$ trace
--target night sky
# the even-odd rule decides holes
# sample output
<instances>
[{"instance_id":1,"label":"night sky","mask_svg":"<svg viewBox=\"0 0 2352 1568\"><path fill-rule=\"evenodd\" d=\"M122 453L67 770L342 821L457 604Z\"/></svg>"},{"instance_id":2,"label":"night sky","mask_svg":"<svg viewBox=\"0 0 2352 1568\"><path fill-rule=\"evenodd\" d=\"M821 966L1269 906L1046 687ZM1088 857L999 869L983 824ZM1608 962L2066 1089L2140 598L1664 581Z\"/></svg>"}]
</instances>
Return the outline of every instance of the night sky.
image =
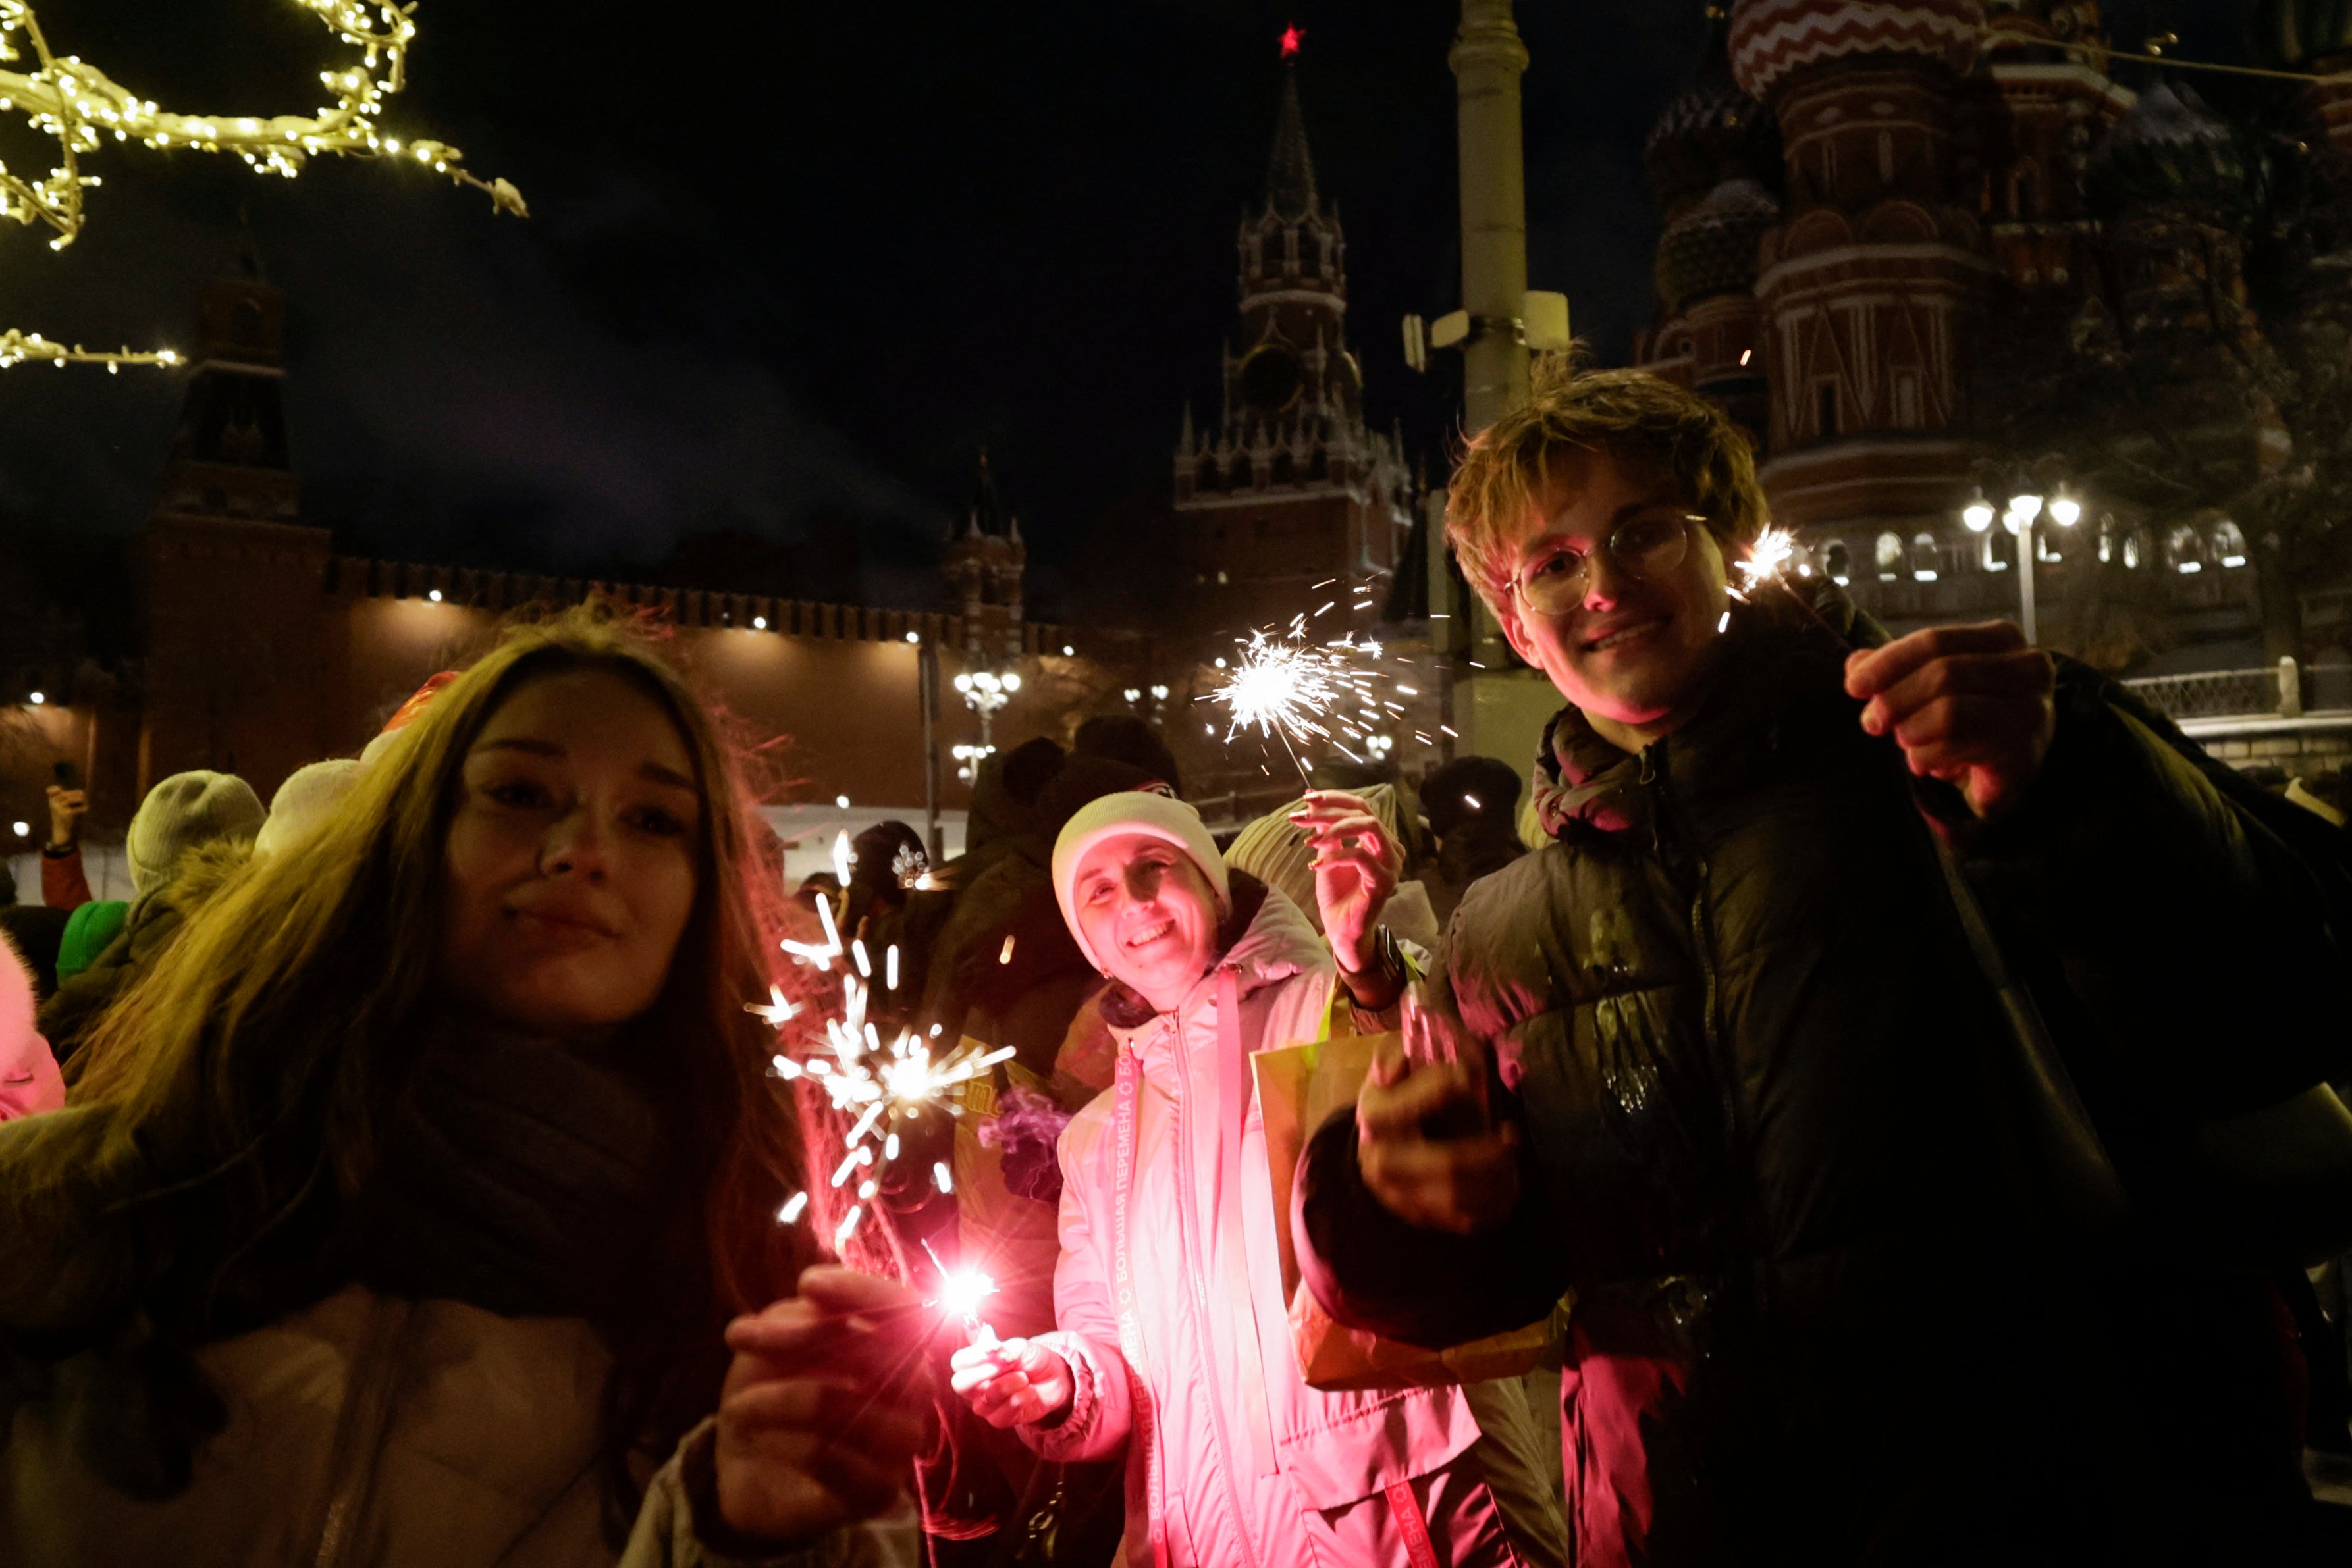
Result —
<instances>
[{"instance_id":1,"label":"night sky","mask_svg":"<svg viewBox=\"0 0 2352 1568\"><path fill-rule=\"evenodd\" d=\"M1369 416L1438 464L1454 388L1402 365L1397 319L1458 304L1454 83L1444 61L1457 8L1440 0L1128 0L1128 4L764 5L727 8L424 0L410 91L392 102L389 132L436 135L521 187L534 217L494 216L485 197L411 168L322 159L297 182L254 176L234 160L113 147L95 158L86 234L62 256L32 231L0 232L0 321L95 345L192 346L194 296L237 258L242 207L269 277L290 293L289 413L307 515L351 551L408 559L637 576L701 559L767 591L911 605L932 601L935 544L962 504L982 444L1031 542L1034 612L1093 620L1142 610L1181 407L1214 415L1220 338L1233 324L1235 220L1258 197L1281 80L1277 35L1305 28L1300 85L1320 186L1346 225L1353 340L1367 361ZM1531 284L1570 294L1578 331L1615 361L1649 312L1648 257L1656 233L1637 157L1650 123L1690 76L1706 30L1698 0L1556 0L1524 5ZM79 538L127 533L151 505L184 384L175 373L26 367L0 375L0 520ZM285 0L49 0L39 10L51 42L172 108L257 115L316 107L315 71L342 59L325 30ZM2228 37L2239 0L2181 6L2193 32ZM0 158L48 162L30 131L0 125Z\"/></svg>"}]
</instances>

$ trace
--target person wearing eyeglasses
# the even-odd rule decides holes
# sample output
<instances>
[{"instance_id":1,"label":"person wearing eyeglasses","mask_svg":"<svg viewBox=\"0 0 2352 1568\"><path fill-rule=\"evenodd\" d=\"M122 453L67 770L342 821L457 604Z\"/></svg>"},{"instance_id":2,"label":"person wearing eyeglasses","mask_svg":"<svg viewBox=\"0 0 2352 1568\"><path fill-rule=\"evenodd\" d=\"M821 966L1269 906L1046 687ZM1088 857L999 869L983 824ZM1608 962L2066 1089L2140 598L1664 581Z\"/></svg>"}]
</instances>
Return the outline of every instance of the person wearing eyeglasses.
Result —
<instances>
[{"instance_id":1,"label":"person wearing eyeglasses","mask_svg":"<svg viewBox=\"0 0 2352 1568\"><path fill-rule=\"evenodd\" d=\"M1934 628L1891 640L1816 575L1740 581L1767 507L1747 438L1706 399L1633 371L1559 374L1472 444L1451 486L1448 537L1513 649L1565 699L1537 758L1532 797L1549 843L1468 890L1399 1051L1308 1144L1292 1218L1306 1282L1339 1322L1426 1345L1451 1345L1531 1321L1569 1297L1561 1416L1570 1530L1579 1564L2284 1562L2307 1511L2273 1287L2284 1249L2194 1248L2156 1216L2200 1126L2292 1099L2341 1070L2343 1040L2289 1022L2335 1013L2332 907L2297 828L2109 682L2032 647L2007 622ZM2054 1083L2024 1084L2022 1044L1938 849L1948 844L2036 998L2133 1194L2136 1228L2105 1253L2055 1218L2074 1197L2034 1151Z\"/></svg>"}]
</instances>

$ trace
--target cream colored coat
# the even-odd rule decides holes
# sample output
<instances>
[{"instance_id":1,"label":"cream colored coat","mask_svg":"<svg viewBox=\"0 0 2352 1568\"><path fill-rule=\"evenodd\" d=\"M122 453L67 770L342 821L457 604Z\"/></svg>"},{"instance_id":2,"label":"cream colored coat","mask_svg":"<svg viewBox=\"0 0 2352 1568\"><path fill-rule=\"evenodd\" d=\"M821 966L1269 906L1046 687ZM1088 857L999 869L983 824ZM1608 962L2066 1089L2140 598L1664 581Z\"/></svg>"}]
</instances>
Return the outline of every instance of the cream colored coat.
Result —
<instances>
[{"instance_id":1,"label":"cream colored coat","mask_svg":"<svg viewBox=\"0 0 2352 1568\"><path fill-rule=\"evenodd\" d=\"M57 1418L71 1396L20 1406L0 1458L0 1563L13 1568L717 1568L724 1562L698 1544L677 1457L656 1472L626 1552L616 1553L603 1530L596 1448L599 1404L611 1359L593 1328L578 1318L506 1318L460 1302L399 1301L354 1286L267 1328L214 1344L199 1354L202 1369L228 1403L228 1427L197 1451L194 1483L176 1498L152 1503L127 1500L81 1465ZM890 1526L837 1532L807 1549L768 1560L782 1568L913 1568L918 1548L911 1515Z\"/></svg>"}]
</instances>

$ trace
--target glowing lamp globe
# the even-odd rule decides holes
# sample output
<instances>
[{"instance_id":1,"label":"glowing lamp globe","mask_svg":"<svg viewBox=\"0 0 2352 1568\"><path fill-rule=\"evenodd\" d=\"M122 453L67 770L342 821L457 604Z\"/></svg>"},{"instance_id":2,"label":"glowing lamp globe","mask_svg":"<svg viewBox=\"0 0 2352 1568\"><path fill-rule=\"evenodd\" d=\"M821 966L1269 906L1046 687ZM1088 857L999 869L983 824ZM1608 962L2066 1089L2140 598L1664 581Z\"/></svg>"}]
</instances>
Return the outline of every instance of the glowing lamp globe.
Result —
<instances>
[{"instance_id":1,"label":"glowing lamp globe","mask_svg":"<svg viewBox=\"0 0 2352 1568\"><path fill-rule=\"evenodd\" d=\"M1961 517L1965 525L1971 532L1982 533L1988 530L1994 519L1994 510L1990 503L1979 495L1962 508Z\"/></svg>"},{"instance_id":2,"label":"glowing lamp globe","mask_svg":"<svg viewBox=\"0 0 2352 1568\"><path fill-rule=\"evenodd\" d=\"M2042 497L2031 493L2014 496L2011 498L2010 508L2024 524L2032 524L2040 515L2042 508Z\"/></svg>"},{"instance_id":3,"label":"glowing lamp globe","mask_svg":"<svg viewBox=\"0 0 2352 1568\"><path fill-rule=\"evenodd\" d=\"M2063 494L2051 500L2048 507L2049 515L2053 521L2061 527L2071 528L2078 522L2081 515L2081 506L2074 498Z\"/></svg>"}]
</instances>

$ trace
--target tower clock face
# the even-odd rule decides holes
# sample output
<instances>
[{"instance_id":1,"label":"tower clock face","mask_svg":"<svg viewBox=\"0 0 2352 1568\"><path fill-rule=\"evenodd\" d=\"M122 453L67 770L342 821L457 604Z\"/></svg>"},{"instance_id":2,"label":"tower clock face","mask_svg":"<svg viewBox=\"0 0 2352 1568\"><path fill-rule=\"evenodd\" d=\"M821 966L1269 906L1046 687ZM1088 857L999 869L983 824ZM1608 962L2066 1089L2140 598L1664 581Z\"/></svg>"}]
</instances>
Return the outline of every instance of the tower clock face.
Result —
<instances>
[{"instance_id":1,"label":"tower clock face","mask_svg":"<svg viewBox=\"0 0 2352 1568\"><path fill-rule=\"evenodd\" d=\"M1265 344L1253 350L1244 361L1239 375L1243 398L1255 413L1270 415L1285 413L1299 401L1305 383L1304 367L1294 351L1278 344Z\"/></svg>"}]
</instances>

